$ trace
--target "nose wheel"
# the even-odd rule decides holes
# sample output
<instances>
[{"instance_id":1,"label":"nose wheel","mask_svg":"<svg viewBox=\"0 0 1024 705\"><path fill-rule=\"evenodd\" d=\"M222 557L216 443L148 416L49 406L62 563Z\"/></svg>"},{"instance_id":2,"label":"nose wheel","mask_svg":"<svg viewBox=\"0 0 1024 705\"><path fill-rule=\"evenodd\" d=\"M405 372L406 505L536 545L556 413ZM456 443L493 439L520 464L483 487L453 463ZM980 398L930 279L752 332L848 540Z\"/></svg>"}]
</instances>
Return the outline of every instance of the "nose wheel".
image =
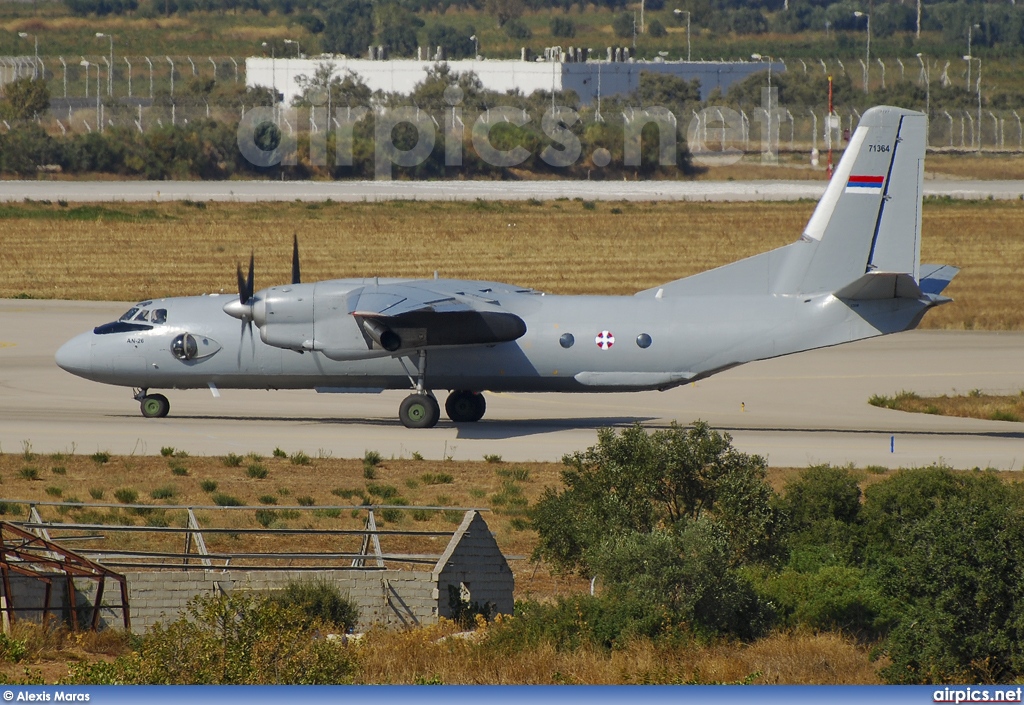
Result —
<instances>
[{"instance_id":1,"label":"nose wheel","mask_svg":"<svg viewBox=\"0 0 1024 705\"><path fill-rule=\"evenodd\" d=\"M449 418L455 423L470 423L478 421L483 417L486 410L486 403L484 397L481 393L467 390L456 390L449 395L445 403L445 410Z\"/></svg>"},{"instance_id":2,"label":"nose wheel","mask_svg":"<svg viewBox=\"0 0 1024 705\"><path fill-rule=\"evenodd\" d=\"M142 415L147 418L162 418L168 415L170 406L168 400L164 395L158 394L149 395L148 394L141 396L140 405Z\"/></svg>"}]
</instances>

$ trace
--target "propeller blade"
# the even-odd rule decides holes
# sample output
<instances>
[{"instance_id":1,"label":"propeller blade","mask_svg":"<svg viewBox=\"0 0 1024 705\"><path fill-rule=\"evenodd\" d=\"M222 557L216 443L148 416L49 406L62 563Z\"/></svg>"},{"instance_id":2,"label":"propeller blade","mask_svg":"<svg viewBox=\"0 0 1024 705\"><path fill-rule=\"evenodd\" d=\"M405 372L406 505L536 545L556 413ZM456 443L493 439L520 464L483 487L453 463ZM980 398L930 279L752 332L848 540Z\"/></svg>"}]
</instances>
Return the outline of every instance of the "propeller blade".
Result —
<instances>
[{"instance_id":1,"label":"propeller blade","mask_svg":"<svg viewBox=\"0 0 1024 705\"><path fill-rule=\"evenodd\" d=\"M237 279L239 296L239 300L242 305L246 304L248 300L248 297L246 293L246 284L240 262L237 266Z\"/></svg>"},{"instance_id":2,"label":"propeller blade","mask_svg":"<svg viewBox=\"0 0 1024 705\"><path fill-rule=\"evenodd\" d=\"M299 252L297 238L297 232L293 237L293 248L292 271L292 284L297 284L301 283L299 257Z\"/></svg>"},{"instance_id":3,"label":"propeller blade","mask_svg":"<svg viewBox=\"0 0 1024 705\"><path fill-rule=\"evenodd\" d=\"M254 292L254 253L251 252L247 281L246 282L246 288L247 302L252 299Z\"/></svg>"}]
</instances>

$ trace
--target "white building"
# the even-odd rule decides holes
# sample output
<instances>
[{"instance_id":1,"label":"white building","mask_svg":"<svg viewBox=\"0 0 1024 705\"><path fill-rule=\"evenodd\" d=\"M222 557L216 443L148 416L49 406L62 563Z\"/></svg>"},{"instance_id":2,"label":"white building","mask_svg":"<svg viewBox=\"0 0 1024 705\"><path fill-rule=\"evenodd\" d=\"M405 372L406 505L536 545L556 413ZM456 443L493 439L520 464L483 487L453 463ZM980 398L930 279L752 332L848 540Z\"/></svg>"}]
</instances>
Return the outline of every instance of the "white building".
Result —
<instances>
[{"instance_id":1,"label":"white building","mask_svg":"<svg viewBox=\"0 0 1024 705\"><path fill-rule=\"evenodd\" d=\"M607 60L561 61L486 60L478 59L445 61L453 73L475 72L486 89L502 93L518 90L526 96L538 90L551 91L574 90L585 105L596 101L600 97L627 95L638 88L640 74L644 72L667 73L689 80L700 79L702 100L716 87L724 91L734 82L767 68L765 63L755 62L611 61ZM296 77L303 75L312 77L319 66L325 63L333 64L336 77L352 70L371 90L408 94L424 79L426 71L439 62L413 59L377 60L349 58L342 56L324 56L311 59L281 59L257 57L246 58L246 84L251 87L260 86L272 87L282 94L285 105L301 93ZM777 62L772 65L772 71L785 71L785 64Z\"/></svg>"}]
</instances>

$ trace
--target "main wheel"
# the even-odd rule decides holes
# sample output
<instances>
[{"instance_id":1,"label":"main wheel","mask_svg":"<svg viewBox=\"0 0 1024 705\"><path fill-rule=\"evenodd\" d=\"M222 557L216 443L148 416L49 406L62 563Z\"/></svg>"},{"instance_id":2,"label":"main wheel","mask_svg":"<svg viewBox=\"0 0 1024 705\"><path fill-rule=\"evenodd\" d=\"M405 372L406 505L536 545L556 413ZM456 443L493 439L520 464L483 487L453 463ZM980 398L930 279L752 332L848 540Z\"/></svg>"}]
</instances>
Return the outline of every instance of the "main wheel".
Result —
<instances>
[{"instance_id":1,"label":"main wheel","mask_svg":"<svg viewBox=\"0 0 1024 705\"><path fill-rule=\"evenodd\" d=\"M458 423L469 423L479 421L483 416L486 410L486 403L482 393L464 390L456 390L449 395L445 404L446 413L451 420Z\"/></svg>"},{"instance_id":2,"label":"main wheel","mask_svg":"<svg viewBox=\"0 0 1024 705\"><path fill-rule=\"evenodd\" d=\"M434 397L428 394L412 394L404 399L400 406L399 417L404 426L408 428L431 428L436 425L440 417L440 409L438 403Z\"/></svg>"},{"instance_id":3,"label":"main wheel","mask_svg":"<svg viewBox=\"0 0 1024 705\"><path fill-rule=\"evenodd\" d=\"M161 394L145 395L140 404L142 415L147 418L159 418L166 417L169 412L169 402L167 398Z\"/></svg>"}]
</instances>

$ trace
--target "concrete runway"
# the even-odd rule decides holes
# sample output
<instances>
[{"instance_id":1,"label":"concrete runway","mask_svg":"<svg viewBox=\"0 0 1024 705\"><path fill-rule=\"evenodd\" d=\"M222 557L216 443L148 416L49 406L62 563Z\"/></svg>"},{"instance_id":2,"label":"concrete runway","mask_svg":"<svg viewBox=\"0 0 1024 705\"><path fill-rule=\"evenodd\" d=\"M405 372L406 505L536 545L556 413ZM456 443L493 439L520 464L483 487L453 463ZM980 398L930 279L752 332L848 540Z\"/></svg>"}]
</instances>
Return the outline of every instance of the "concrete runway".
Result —
<instances>
[{"instance_id":1,"label":"concrete runway","mask_svg":"<svg viewBox=\"0 0 1024 705\"><path fill-rule=\"evenodd\" d=\"M1024 388L1024 333L912 332L746 365L701 382L662 393L571 395L488 394L488 415L479 423L458 428L445 419L433 430L406 430L397 420L397 407L405 393L319 395L311 391L224 391L218 400L205 391L170 391L171 415L164 419L143 419L129 390L85 381L62 371L52 361L57 347L75 334L116 318L129 304L114 303L0 300L0 449L19 453L26 442L37 452L67 451L154 454L166 445L203 455L255 452L267 455L278 446L289 452L329 453L336 457L361 457L367 448L396 458L417 451L429 458L479 459L492 452L512 461L559 460L563 454L594 444L598 427L640 421L651 428L701 419L730 432L741 450L763 454L773 466L802 466L820 462L910 466L943 461L955 467L1021 468L1024 463L1024 424L938 417L879 409L866 404L871 394L892 394L904 388L921 394L962 393L977 388L996 393L1015 393Z\"/></svg>"},{"instance_id":2,"label":"concrete runway","mask_svg":"<svg viewBox=\"0 0 1024 705\"><path fill-rule=\"evenodd\" d=\"M185 200L254 202L283 201L333 201L352 202L392 200L512 200L570 198L593 200L772 201L820 198L826 186L822 181L554 181L135 181L0 181L0 201L41 200L79 202L136 202ZM959 199L1024 199L1024 181L925 180L925 196L941 196Z\"/></svg>"}]
</instances>

